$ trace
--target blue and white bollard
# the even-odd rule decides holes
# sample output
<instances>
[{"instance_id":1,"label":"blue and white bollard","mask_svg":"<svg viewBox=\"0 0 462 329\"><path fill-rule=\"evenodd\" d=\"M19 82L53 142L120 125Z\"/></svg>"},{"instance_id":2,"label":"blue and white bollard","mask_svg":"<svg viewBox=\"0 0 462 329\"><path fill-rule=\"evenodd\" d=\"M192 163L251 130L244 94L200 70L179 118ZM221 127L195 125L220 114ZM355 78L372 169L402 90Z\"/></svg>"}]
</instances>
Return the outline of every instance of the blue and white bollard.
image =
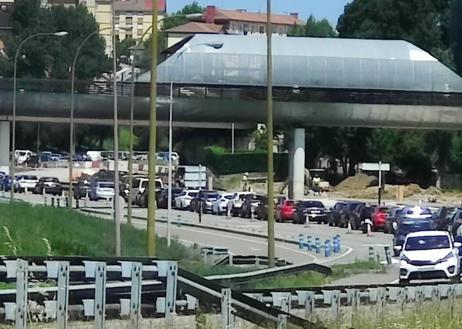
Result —
<instances>
[{"instance_id":1,"label":"blue and white bollard","mask_svg":"<svg viewBox=\"0 0 462 329\"><path fill-rule=\"evenodd\" d=\"M308 251L312 251L312 238L311 236L307 236L306 241L306 246Z\"/></svg>"},{"instance_id":2,"label":"blue and white bollard","mask_svg":"<svg viewBox=\"0 0 462 329\"><path fill-rule=\"evenodd\" d=\"M315 238L315 250L317 254L320 254L321 252L321 242L320 238Z\"/></svg>"},{"instance_id":3,"label":"blue and white bollard","mask_svg":"<svg viewBox=\"0 0 462 329\"><path fill-rule=\"evenodd\" d=\"M338 244L338 252L342 251L341 250L341 239L340 235L336 235L337 240Z\"/></svg>"},{"instance_id":4,"label":"blue and white bollard","mask_svg":"<svg viewBox=\"0 0 462 329\"><path fill-rule=\"evenodd\" d=\"M336 235L333 239L333 253L335 254L339 252L339 243L338 238Z\"/></svg>"},{"instance_id":5,"label":"blue and white bollard","mask_svg":"<svg viewBox=\"0 0 462 329\"><path fill-rule=\"evenodd\" d=\"M303 234L299 234L299 249L303 249L304 245L304 236Z\"/></svg>"},{"instance_id":6,"label":"blue and white bollard","mask_svg":"<svg viewBox=\"0 0 462 329\"><path fill-rule=\"evenodd\" d=\"M325 243L324 247L325 253L325 257L330 257L332 248L331 245L331 244L330 240L326 240Z\"/></svg>"}]
</instances>

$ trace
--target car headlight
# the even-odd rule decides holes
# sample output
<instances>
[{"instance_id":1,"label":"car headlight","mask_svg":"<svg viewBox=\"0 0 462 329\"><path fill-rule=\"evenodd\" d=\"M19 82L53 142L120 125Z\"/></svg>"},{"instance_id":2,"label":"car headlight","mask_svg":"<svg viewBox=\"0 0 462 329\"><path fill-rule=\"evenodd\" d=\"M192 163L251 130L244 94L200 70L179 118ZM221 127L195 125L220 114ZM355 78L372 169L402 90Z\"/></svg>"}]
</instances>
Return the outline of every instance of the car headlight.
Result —
<instances>
[{"instance_id":1,"label":"car headlight","mask_svg":"<svg viewBox=\"0 0 462 329\"><path fill-rule=\"evenodd\" d=\"M437 261L437 263L442 263L447 261L454 257L454 256L453 252L449 252L445 257Z\"/></svg>"},{"instance_id":2,"label":"car headlight","mask_svg":"<svg viewBox=\"0 0 462 329\"><path fill-rule=\"evenodd\" d=\"M401 254L400 259L401 260L409 263L410 261L410 259L406 256L403 254Z\"/></svg>"}]
</instances>

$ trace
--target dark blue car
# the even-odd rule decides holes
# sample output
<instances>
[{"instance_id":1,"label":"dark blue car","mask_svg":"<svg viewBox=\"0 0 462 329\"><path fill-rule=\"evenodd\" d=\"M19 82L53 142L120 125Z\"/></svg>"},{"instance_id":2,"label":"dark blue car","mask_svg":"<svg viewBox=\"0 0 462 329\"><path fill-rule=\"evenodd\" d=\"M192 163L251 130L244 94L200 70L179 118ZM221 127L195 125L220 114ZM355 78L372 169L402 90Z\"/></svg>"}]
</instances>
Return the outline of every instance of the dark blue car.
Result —
<instances>
[{"instance_id":1,"label":"dark blue car","mask_svg":"<svg viewBox=\"0 0 462 329\"><path fill-rule=\"evenodd\" d=\"M393 248L395 257L400 255L400 249L395 247L402 247L404 243L407 234L413 232L435 230L436 226L434 220L431 218L422 218L408 217L400 217L397 228L394 234L393 241Z\"/></svg>"},{"instance_id":2,"label":"dark blue car","mask_svg":"<svg viewBox=\"0 0 462 329\"><path fill-rule=\"evenodd\" d=\"M13 184L13 180L12 180L11 176L7 175L6 176L2 176L4 177L0 179L0 190L3 191L7 192L10 191ZM16 179L14 185L14 191L17 192L19 191L19 183L17 182L18 178L18 176L16 176Z\"/></svg>"}]
</instances>

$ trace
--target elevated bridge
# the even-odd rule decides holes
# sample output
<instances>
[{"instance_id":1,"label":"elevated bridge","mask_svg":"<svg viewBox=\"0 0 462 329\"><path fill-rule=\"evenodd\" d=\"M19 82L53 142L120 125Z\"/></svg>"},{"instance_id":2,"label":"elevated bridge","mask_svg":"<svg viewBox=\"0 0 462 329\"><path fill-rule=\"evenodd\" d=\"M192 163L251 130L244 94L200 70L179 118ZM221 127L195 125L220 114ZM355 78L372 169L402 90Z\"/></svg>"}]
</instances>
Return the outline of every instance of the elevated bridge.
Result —
<instances>
[{"instance_id":1,"label":"elevated bridge","mask_svg":"<svg viewBox=\"0 0 462 329\"><path fill-rule=\"evenodd\" d=\"M460 129L462 122L462 79L447 67L426 52L405 41L313 38L273 37L274 65L274 123L293 126L292 170L298 197L303 186L304 150L304 128L310 126L335 126L446 129ZM232 122L242 128L255 126L257 122L265 122L266 106L266 38L256 36L198 35L187 39L167 50L170 56L158 66L158 118L161 122L167 120L169 101L169 83L174 81L174 118L180 125L228 128ZM17 112L19 120L32 121L68 122L70 102L69 82L39 81L19 81ZM76 122L92 124L112 124L112 90L101 91L93 84L80 83L76 97ZM150 72L139 77L136 85L135 112L136 124L146 124L149 117L149 90ZM12 85L10 81L0 79L0 120L10 121L12 105ZM129 85L121 85L119 110L122 124L127 123L129 116ZM6 122L0 125L0 153L4 154L9 143L5 142L8 126ZM206 45L217 41L223 43L222 49L214 49Z\"/></svg>"}]
</instances>

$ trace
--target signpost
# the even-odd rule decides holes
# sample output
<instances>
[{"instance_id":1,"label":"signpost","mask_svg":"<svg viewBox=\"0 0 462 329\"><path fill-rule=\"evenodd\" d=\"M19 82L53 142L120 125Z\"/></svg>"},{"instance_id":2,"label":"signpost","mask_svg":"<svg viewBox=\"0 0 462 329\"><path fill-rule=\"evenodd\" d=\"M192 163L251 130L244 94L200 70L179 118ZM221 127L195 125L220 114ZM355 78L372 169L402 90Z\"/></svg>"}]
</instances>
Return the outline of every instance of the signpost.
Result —
<instances>
[{"instance_id":1,"label":"signpost","mask_svg":"<svg viewBox=\"0 0 462 329\"><path fill-rule=\"evenodd\" d=\"M387 172L390 171L390 165L391 164L387 163L377 162L379 163L363 163L359 164L359 168L363 171L378 171L378 181L379 179L378 186L378 205L380 206L381 202L382 188L382 172L385 171Z\"/></svg>"}]
</instances>

